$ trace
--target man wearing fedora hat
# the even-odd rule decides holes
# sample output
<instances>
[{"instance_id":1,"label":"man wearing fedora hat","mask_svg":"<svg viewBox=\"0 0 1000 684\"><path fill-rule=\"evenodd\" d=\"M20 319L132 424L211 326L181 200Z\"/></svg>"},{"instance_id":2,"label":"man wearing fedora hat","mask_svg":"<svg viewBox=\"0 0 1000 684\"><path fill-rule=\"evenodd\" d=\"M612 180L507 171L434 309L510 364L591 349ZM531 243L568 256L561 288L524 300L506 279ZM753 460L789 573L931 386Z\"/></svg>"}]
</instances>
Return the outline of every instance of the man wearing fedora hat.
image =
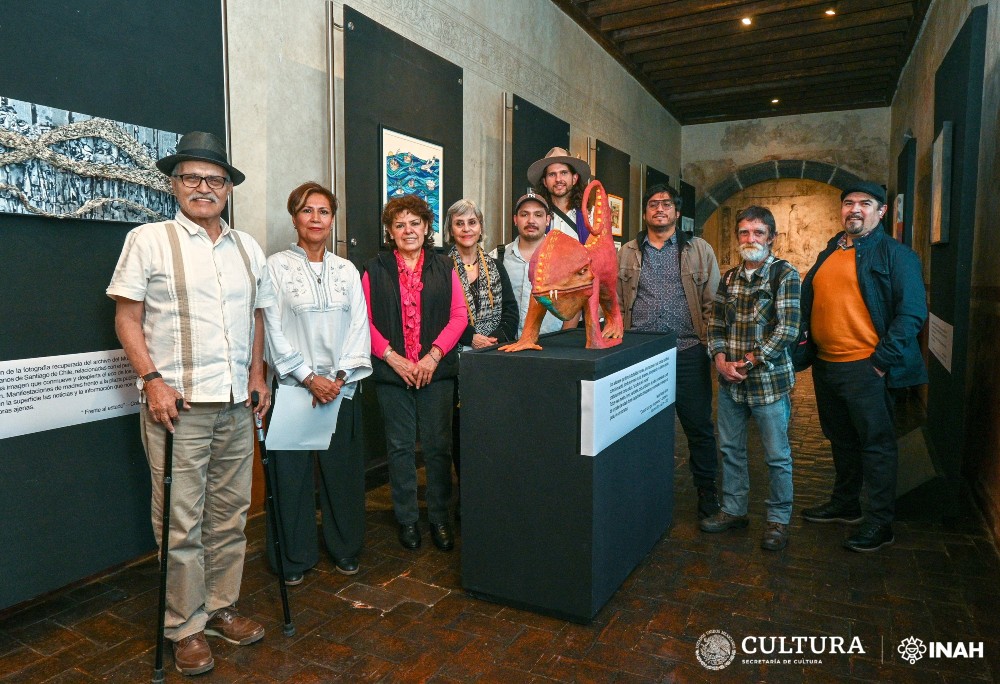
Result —
<instances>
[{"instance_id":1,"label":"man wearing fedora hat","mask_svg":"<svg viewBox=\"0 0 1000 684\"><path fill-rule=\"evenodd\" d=\"M894 427L894 412L889 389L926 383L928 378L917 338L928 315L921 263L915 251L888 236L880 224L886 210L886 191L876 183L861 181L846 186L841 195L841 219L844 230L831 239L803 280L801 300L802 326L808 330L809 344L815 345L813 379L821 428L831 444L836 475L830 502L801 511L807 521L819 523L863 523L857 532L842 542L846 549L861 552L874 551L895 541L892 528L896 490L898 451ZM867 490L867 507L863 512L859 501L862 487Z\"/></svg>"},{"instance_id":2,"label":"man wearing fedora hat","mask_svg":"<svg viewBox=\"0 0 1000 684\"><path fill-rule=\"evenodd\" d=\"M541 159L531 164L527 172L528 179L538 194L546 201L553 214L552 227L579 239L580 243L585 243L590 235L584 223L582 204L584 189L592 176L589 165L581 159L569 155L568 151L559 147L554 147Z\"/></svg>"},{"instance_id":3,"label":"man wearing fedora hat","mask_svg":"<svg viewBox=\"0 0 1000 684\"><path fill-rule=\"evenodd\" d=\"M174 642L175 667L188 676L210 670L215 665L205 634L242 646L263 638L264 627L236 612L246 548L244 529L250 502L253 448L250 393L260 394L256 412L262 416L271 404L263 367L264 331L262 309L274 303L275 295L261 248L250 235L234 230L221 218L233 186L246 177L230 164L224 145L210 133L194 132L182 136L175 153L157 161L157 168L168 176L180 209L173 220L137 226L128 235L106 294L116 300L115 329L138 379L141 392L140 427L152 479L152 522L158 545L161 537L164 444L167 431L174 433L165 636ZM183 412L176 410L177 400L183 400Z\"/></svg>"}]
</instances>

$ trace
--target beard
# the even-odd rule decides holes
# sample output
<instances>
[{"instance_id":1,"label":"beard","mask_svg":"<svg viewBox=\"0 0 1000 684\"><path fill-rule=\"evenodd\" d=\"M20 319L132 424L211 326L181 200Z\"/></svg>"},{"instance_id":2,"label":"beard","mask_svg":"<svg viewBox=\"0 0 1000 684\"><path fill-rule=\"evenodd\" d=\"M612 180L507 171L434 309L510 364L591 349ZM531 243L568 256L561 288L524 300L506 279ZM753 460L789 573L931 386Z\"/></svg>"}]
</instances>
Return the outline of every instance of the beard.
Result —
<instances>
[{"instance_id":1,"label":"beard","mask_svg":"<svg viewBox=\"0 0 1000 684\"><path fill-rule=\"evenodd\" d=\"M768 245L750 244L744 244L746 245L741 245L739 249L742 259L749 262L762 262L768 255L770 250Z\"/></svg>"}]
</instances>

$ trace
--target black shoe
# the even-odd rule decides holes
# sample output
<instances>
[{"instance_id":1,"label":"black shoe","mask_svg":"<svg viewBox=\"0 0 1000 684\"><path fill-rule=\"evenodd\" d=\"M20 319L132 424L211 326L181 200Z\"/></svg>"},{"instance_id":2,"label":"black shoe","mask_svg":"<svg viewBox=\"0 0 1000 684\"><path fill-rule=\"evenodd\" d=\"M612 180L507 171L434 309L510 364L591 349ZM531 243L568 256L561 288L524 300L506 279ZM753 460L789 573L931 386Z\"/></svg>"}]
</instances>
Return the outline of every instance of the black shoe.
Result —
<instances>
[{"instance_id":1,"label":"black shoe","mask_svg":"<svg viewBox=\"0 0 1000 684\"><path fill-rule=\"evenodd\" d=\"M421 544L421 538L417 523L410 524L400 524L398 535L398 539L403 547L411 550L419 548Z\"/></svg>"},{"instance_id":2,"label":"black shoe","mask_svg":"<svg viewBox=\"0 0 1000 684\"><path fill-rule=\"evenodd\" d=\"M284 582L286 586L296 586L302 584L304 580L304 573L299 572L297 573L286 573L285 577Z\"/></svg>"},{"instance_id":3,"label":"black shoe","mask_svg":"<svg viewBox=\"0 0 1000 684\"><path fill-rule=\"evenodd\" d=\"M355 575L359 570L359 566L357 558L353 557L346 558L335 559L335 566L338 572L345 575ZM418 539L418 546L419 544L419 537Z\"/></svg>"},{"instance_id":4,"label":"black shoe","mask_svg":"<svg viewBox=\"0 0 1000 684\"><path fill-rule=\"evenodd\" d=\"M894 542L894 535L890 524L882 525L868 523L863 525L857 533L844 541L843 546L850 550L858 552L868 552L875 551Z\"/></svg>"},{"instance_id":5,"label":"black shoe","mask_svg":"<svg viewBox=\"0 0 1000 684\"><path fill-rule=\"evenodd\" d=\"M698 512L699 518L707 518L716 514L720 509L720 504L714 486L710 487L698 487Z\"/></svg>"},{"instance_id":6,"label":"black shoe","mask_svg":"<svg viewBox=\"0 0 1000 684\"><path fill-rule=\"evenodd\" d=\"M748 526L749 521L747 516L734 516L720 509L714 515L701 520L699 527L704 532L713 533L717 533L725 531L729 529L744 528Z\"/></svg>"},{"instance_id":7,"label":"black shoe","mask_svg":"<svg viewBox=\"0 0 1000 684\"><path fill-rule=\"evenodd\" d=\"M453 549L454 545L454 540L452 531L450 527L447 523L431 523L430 528L432 540L435 546L442 551L449 551Z\"/></svg>"},{"instance_id":8,"label":"black shoe","mask_svg":"<svg viewBox=\"0 0 1000 684\"><path fill-rule=\"evenodd\" d=\"M802 515L805 520L818 523L834 523L855 524L860 523L863 519L862 511L858 508L849 508L833 502L829 502L822 505L802 510Z\"/></svg>"}]
</instances>

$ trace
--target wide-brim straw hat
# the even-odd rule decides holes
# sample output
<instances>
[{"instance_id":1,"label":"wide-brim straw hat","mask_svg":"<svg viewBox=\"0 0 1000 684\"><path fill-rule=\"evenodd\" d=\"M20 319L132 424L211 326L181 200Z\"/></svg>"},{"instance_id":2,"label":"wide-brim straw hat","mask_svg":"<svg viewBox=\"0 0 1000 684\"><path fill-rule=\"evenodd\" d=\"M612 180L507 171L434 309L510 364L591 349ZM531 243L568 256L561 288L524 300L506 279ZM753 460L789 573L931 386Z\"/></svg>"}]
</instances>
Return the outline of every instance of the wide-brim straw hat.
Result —
<instances>
[{"instance_id":1,"label":"wide-brim straw hat","mask_svg":"<svg viewBox=\"0 0 1000 684\"><path fill-rule=\"evenodd\" d=\"M175 154L170 155L161 159L156 162L157 168L166 175L171 175L175 166L183 161L203 161L212 163L222 167L228 172L230 179L234 186L238 185L245 180L245 175L229 163L226 148L218 138L210 133L197 131L184 134L178 143Z\"/></svg>"},{"instance_id":2,"label":"wide-brim straw hat","mask_svg":"<svg viewBox=\"0 0 1000 684\"><path fill-rule=\"evenodd\" d=\"M577 157L571 156L565 148L554 147L547 153L545 157L531 164L527 172L527 177L532 186L538 186L547 166L556 163L566 164L578 174L585 185L591 178L591 170L587 162Z\"/></svg>"}]
</instances>

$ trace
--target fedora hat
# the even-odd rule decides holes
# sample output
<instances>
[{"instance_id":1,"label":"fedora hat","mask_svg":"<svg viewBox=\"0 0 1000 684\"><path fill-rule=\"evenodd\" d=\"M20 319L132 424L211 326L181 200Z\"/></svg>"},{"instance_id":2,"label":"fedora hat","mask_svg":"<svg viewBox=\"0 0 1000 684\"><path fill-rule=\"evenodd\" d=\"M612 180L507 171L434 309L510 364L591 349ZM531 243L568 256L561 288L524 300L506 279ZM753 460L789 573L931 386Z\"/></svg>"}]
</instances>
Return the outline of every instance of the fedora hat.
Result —
<instances>
[{"instance_id":1,"label":"fedora hat","mask_svg":"<svg viewBox=\"0 0 1000 684\"><path fill-rule=\"evenodd\" d=\"M203 161L213 163L226 169L234 186L242 183L246 176L229 163L226 148L218 138L210 133L195 131L183 135L178 143L175 154L170 155L161 159L156 162L157 169L170 177L175 166L183 161Z\"/></svg>"},{"instance_id":2,"label":"fedora hat","mask_svg":"<svg viewBox=\"0 0 1000 684\"><path fill-rule=\"evenodd\" d=\"M531 164L527 172L527 177L532 186L538 186L547 166L556 163L566 164L576 173L580 176L583 183L590 182L591 170L587 162L577 157L571 156L565 148L554 147L547 153L545 157Z\"/></svg>"}]
</instances>

